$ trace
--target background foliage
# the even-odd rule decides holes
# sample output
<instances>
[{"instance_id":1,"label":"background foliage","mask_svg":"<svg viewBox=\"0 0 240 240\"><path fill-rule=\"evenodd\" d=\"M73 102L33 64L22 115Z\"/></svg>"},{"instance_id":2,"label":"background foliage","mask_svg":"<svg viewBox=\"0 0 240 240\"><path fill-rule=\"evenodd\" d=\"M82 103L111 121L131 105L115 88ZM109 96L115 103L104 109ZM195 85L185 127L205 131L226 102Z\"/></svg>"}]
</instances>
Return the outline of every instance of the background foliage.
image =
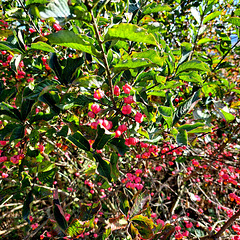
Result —
<instances>
[{"instance_id":1,"label":"background foliage","mask_svg":"<svg viewBox=\"0 0 240 240\"><path fill-rule=\"evenodd\" d=\"M240 239L239 206L240 202L239 133L240 126L239 111L240 102L239 75L239 44L240 10L238 1L226 0L183 1L99 0L60 0L56 1L42 0L1 0L0 38L0 165L1 169L0 214L0 234L2 239L102 239L217 239Z\"/></svg>"}]
</instances>

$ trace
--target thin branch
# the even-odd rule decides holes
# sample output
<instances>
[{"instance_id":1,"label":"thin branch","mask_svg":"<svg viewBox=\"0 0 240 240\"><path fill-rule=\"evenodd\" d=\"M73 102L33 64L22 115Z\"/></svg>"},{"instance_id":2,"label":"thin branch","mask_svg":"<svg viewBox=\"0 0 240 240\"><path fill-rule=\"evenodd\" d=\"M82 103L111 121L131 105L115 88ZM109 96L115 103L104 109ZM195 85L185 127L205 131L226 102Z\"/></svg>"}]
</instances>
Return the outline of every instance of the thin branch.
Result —
<instances>
[{"instance_id":1,"label":"thin branch","mask_svg":"<svg viewBox=\"0 0 240 240\"><path fill-rule=\"evenodd\" d=\"M36 31L41 35L41 32L40 31L35 24L32 19L28 11L21 0L17 0L18 2L21 6L25 12L28 16L30 20L31 23Z\"/></svg>"}]
</instances>

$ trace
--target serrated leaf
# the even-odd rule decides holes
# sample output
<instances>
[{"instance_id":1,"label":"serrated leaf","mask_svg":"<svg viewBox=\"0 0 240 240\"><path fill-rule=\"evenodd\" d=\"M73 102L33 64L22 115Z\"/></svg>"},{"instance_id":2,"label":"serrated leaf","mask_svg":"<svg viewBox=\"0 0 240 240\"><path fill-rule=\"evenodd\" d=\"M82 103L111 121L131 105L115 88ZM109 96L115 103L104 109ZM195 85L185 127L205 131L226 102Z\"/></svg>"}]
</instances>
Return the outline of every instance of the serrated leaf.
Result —
<instances>
[{"instance_id":1,"label":"serrated leaf","mask_svg":"<svg viewBox=\"0 0 240 240\"><path fill-rule=\"evenodd\" d=\"M94 154L93 156L98 163L98 165L97 169L100 175L107 178L109 182L110 182L112 178L111 175L111 168L109 162L106 161L102 159L102 157L98 154Z\"/></svg>"},{"instance_id":2,"label":"serrated leaf","mask_svg":"<svg viewBox=\"0 0 240 240\"><path fill-rule=\"evenodd\" d=\"M73 143L75 145L81 149L86 151L90 151L90 145L87 139L83 136L81 132L77 131L79 132L74 133L74 134L67 137L67 139Z\"/></svg>"},{"instance_id":3,"label":"serrated leaf","mask_svg":"<svg viewBox=\"0 0 240 240\"><path fill-rule=\"evenodd\" d=\"M210 69L207 64L198 60L193 60L186 62L180 65L178 69L176 74L178 75L179 74L182 72L197 71L211 72L210 71Z\"/></svg>"},{"instance_id":4,"label":"serrated leaf","mask_svg":"<svg viewBox=\"0 0 240 240\"><path fill-rule=\"evenodd\" d=\"M176 137L176 140L179 146L184 146L188 145L188 138L187 131L185 130L180 129L179 132Z\"/></svg>"},{"instance_id":5,"label":"serrated leaf","mask_svg":"<svg viewBox=\"0 0 240 240\"><path fill-rule=\"evenodd\" d=\"M97 51L95 46L93 44L93 40L84 36L78 35L73 32L65 30L62 30L56 33L53 33L47 36L48 39L51 44L53 44L66 47L71 48L84 52L88 53L94 56L100 56L100 55Z\"/></svg>"},{"instance_id":6,"label":"serrated leaf","mask_svg":"<svg viewBox=\"0 0 240 240\"><path fill-rule=\"evenodd\" d=\"M150 33L148 33L146 29L143 28L133 24L126 23L123 23L115 25L113 27L109 28L104 40L104 41L119 40L127 40L136 42L140 42L154 45L158 45L156 40L154 36Z\"/></svg>"},{"instance_id":7,"label":"serrated leaf","mask_svg":"<svg viewBox=\"0 0 240 240\"><path fill-rule=\"evenodd\" d=\"M32 43L31 45L31 49L40 50L46 52L50 52L54 53L55 51L55 49L48 44L44 42L40 42L40 41L36 43Z\"/></svg>"}]
</instances>

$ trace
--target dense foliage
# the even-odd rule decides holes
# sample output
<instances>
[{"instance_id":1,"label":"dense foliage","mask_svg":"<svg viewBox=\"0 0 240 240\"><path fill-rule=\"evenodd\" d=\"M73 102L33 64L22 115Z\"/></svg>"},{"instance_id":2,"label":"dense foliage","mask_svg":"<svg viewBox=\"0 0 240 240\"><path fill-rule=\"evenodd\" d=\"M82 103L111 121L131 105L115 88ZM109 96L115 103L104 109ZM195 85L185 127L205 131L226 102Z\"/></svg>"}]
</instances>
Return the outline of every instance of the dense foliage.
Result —
<instances>
[{"instance_id":1,"label":"dense foliage","mask_svg":"<svg viewBox=\"0 0 240 240\"><path fill-rule=\"evenodd\" d=\"M153 239L240 239L240 193L239 139L240 129L239 107L240 103L239 72L240 7L238 1L228 0L223 1L211 0L196 1L164 0L149 1L139 0L56 0L2 0L0 27L0 193L0 239Z\"/></svg>"}]
</instances>

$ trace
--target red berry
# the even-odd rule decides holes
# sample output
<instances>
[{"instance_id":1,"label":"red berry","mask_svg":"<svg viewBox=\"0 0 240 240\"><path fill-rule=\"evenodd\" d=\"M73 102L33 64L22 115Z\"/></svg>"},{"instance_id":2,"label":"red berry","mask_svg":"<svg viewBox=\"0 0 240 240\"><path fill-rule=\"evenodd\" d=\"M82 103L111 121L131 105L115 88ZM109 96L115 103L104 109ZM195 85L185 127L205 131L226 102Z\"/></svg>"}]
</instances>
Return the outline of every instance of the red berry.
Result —
<instances>
[{"instance_id":1,"label":"red berry","mask_svg":"<svg viewBox=\"0 0 240 240\"><path fill-rule=\"evenodd\" d=\"M60 25L56 23L55 24L54 22L53 27L56 31L60 31L62 29Z\"/></svg>"},{"instance_id":2,"label":"red berry","mask_svg":"<svg viewBox=\"0 0 240 240\"><path fill-rule=\"evenodd\" d=\"M175 102L179 103L177 102L179 102L179 98L175 98Z\"/></svg>"}]
</instances>

